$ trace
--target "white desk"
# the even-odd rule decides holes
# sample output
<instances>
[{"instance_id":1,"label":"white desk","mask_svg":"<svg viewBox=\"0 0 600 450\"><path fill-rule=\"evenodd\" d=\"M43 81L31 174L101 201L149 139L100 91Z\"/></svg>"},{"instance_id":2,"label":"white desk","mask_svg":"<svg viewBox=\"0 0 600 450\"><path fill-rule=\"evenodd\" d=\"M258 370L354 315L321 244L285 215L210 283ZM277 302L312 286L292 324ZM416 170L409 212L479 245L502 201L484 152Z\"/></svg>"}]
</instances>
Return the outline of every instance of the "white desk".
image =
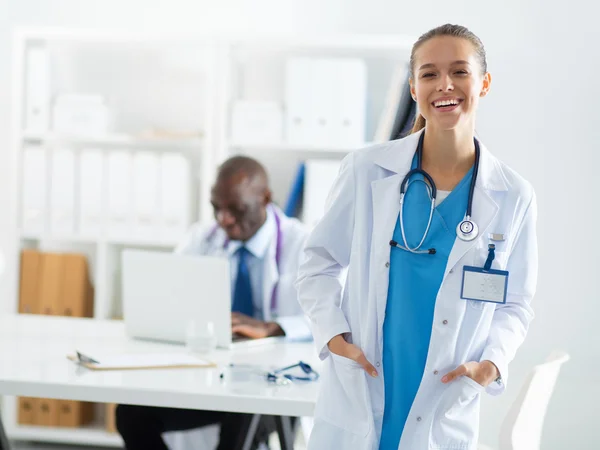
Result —
<instances>
[{"instance_id":1,"label":"white desk","mask_svg":"<svg viewBox=\"0 0 600 450\"><path fill-rule=\"evenodd\" d=\"M254 364L268 368L285 366L303 360L319 370L319 363L312 343L281 343L231 351L218 350L205 357L218 364L217 368L110 371L93 371L80 367L65 357L77 350L90 355L114 352L184 352L183 346L133 340L126 337L123 322L27 315L9 315L0 318L0 395L12 395L98 402L132 404L288 416L312 416L319 383L295 383L285 386L276 386L259 379L246 383L232 383L219 377L222 368L229 363ZM18 433L12 433L16 419L5 412L5 423L8 436L23 437Z\"/></svg>"}]
</instances>

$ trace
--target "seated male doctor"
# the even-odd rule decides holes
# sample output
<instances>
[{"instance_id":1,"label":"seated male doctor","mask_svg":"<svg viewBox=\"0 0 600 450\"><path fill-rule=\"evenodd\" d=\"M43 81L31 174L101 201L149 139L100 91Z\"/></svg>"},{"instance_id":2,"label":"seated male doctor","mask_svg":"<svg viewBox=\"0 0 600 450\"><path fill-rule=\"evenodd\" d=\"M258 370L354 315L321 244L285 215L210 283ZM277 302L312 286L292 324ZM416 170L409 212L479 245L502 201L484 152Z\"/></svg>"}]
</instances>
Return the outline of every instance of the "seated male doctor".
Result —
<instances>
[{"instance_id":1,"label":"seated male doctor","mask_svg":"<svg viewBox=\"0 0 600 450\"><path fill-rule=\"evenodd\" d=\"M232 312L232 332L252 338L283 336L292 340L311 339L311 333L299 304L294 283L307 231L303 224L296 219L286 217L280 209L272 203L267 174L263 166L250 157L235 156L222 163L210 195L216 223L206 227L195 225L185 240L177 247L176 252L191 255L228 255L231 264ZM218 423L221 427L218 450L230 450L241 448L251 418L248 414L123 405L118 405L116 412L116 424L128 450L160 450L168 448L160 435L164 432L197 428ZM259 429L253 450L275 429L266 417Z\"/></svg>"}]
</instances>

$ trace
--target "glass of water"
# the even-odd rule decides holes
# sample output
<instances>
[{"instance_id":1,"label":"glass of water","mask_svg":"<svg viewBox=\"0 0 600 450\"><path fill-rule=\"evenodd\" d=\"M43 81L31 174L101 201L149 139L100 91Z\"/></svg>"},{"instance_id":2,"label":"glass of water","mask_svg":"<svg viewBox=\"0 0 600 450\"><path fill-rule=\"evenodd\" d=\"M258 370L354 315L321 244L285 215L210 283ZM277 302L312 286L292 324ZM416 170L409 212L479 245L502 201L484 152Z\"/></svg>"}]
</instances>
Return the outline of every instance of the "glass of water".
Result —
<instances>
[{"instance_id":1,"label":"glass of water","mask_svg":"<svg viewBox=\"0 0 600 450\"><path fill-rule=\"evenodd\" d=\"M190 320L187 327L186 334L186 344L187 350L191 353L204 354L213 351L216 347L216 336L214 330L214 323L210 321Z\"/></svg>"}]
</instances>

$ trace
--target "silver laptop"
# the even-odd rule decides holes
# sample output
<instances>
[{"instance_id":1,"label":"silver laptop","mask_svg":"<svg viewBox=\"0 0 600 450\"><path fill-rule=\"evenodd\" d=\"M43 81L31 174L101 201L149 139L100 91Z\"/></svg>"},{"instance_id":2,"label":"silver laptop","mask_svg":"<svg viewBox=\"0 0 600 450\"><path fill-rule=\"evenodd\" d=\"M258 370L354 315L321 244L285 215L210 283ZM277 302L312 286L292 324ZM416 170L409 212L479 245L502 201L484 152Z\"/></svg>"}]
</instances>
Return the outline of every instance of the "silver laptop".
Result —
<instances>
[{"instance_id":1,"label":"silver laptop","mask_svg":"<svg viewBox=\"0 0 600 450\"><path fill-rule=\"evenodd\" d=\"M219 348L245 347L280 341L280 338L252 339L231 336L231 297L230 264L228 258L213 256L193 256L171 253L135 250L125 250L122 255L122 292L124 319L127 333L130 337L177 343L185 343L187 329L190 321L203 322L213 322L217 344Z\"/></svg>"}]
</instances>

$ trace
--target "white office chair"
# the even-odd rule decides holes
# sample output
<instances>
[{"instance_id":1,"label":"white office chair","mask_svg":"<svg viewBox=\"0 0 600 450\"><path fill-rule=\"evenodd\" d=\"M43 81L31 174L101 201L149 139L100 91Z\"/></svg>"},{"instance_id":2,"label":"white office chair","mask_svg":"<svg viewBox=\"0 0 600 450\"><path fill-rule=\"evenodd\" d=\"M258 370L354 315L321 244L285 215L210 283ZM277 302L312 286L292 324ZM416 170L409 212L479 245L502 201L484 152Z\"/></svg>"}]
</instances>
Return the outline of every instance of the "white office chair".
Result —
<instances>
[{"instance_id":1,"label":"white office chair","mask_svg":"<svg viewBox=\"0 0 600 450\"><path fill-rule=\"evenodd\" d=\"M553 393L562 364L569 360L570 356L566 353L554 350L545 362L534 367L523 385L519 394L509 410L502 424L499 437L500 443L500 450L540 450L540 444L544 420L548 404ZM477 450L491 450L493 448L480 444Z\"/></svg>"}]
</instances>

